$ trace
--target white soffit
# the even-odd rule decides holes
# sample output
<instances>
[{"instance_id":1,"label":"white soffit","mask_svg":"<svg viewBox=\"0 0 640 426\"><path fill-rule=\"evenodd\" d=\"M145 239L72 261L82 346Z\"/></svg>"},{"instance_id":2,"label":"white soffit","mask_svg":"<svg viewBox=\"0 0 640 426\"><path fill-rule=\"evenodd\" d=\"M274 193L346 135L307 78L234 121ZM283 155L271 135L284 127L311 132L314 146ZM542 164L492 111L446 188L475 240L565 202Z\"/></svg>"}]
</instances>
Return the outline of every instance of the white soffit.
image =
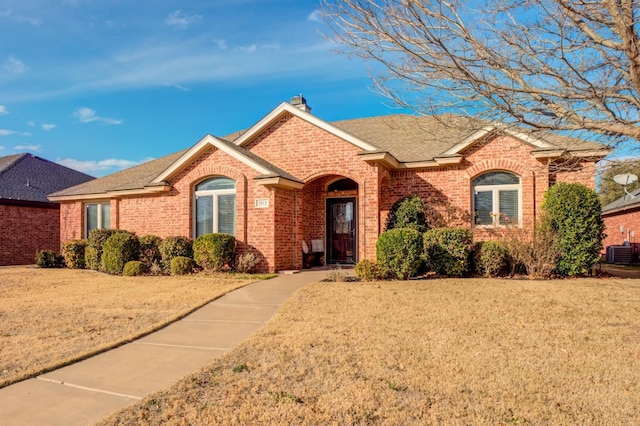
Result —
<instances>
[{"instance_id":1,"label":"white soffit","mask_svg":"<svg viewBox=\"0 0 640 426\"><path fill-rule=\"evenodd\" d=\"M510 130L506 125L500 124L492 124L494 125L487 126L475 132L464 140L443 153L440 156L446 156L458 154L463 150L488 134L495 132L501 132L523 141L538 148L546 149L555 148L557 147L541 139L533 137L524 133Z\"/></svg>"}]
</instances>

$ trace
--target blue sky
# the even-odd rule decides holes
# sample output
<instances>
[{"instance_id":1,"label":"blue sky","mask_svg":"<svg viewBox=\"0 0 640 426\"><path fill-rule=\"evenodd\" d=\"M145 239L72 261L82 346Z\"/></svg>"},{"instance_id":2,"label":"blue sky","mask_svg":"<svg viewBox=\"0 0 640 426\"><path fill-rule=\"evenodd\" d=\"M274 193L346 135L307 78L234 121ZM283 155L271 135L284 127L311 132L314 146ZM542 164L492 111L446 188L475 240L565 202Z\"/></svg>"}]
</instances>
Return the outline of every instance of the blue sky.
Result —
<instances>
[{"instance_id":1,"label":"blue sky","mask_svg":"<svg viewBox=\"0 0 640 426\"><path fill-rule=\"evenodd\" d=\"M334 52L337 48L321 37L324 27L317 14L318 2L314 0L224 0L202 1L140 0L3 0L0 4L0 156L27 151L96 176L100 176L191 146L207 133L221 136L252 125L283 101L302 92L315 114L328 121L398 112L372 90L366 63Z\"/></svg>"}]
</instances>

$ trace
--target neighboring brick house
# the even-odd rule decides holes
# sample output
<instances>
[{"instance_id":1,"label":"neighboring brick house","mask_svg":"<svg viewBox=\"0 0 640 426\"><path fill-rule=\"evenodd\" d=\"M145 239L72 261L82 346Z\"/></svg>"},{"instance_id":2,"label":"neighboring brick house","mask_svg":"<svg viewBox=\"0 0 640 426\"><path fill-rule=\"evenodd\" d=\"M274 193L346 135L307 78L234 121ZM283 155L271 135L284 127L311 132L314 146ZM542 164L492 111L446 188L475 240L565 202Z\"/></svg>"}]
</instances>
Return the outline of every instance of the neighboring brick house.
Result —
<instances>
[{"instance_id":1,"label":"neighboring brick house","mask_svg":"<svg viewBox=\"0 0 640 426\"><path fill-rule=\"evenodd\" d=\"M301 95L280 105L249 129L221 138L207 135L190 148L133 168L53 194L49 198L61 203L61 241L85 237L93 227L108 227L161 236L181 235L193 238L208 232L229 232L235 235L242 250L249 245L265 257L260 269L271 271L302 268L302 247L320 246L327 263L352 263L364 258L375 259L376 242L391 206L401 197L417 194L442 210L449 205L474 214L468 224L480 238L487 238L487 228L533 223L548 186L558 181L581 182L594 188L595 163L609 152L609 148L593 143L550 134L525 134L506 127L453 116L425 117L393 115L329 123L312 114Z\"/></svg>"},{"instance_id":2,"label":"neighboring brick house","mask_svg":"<svg viewBox=\"0 0 640 426\"><path fill-rule=\"evenodd\" d=\"M621 246L625 245L629 246L632 254L628 262L636 261L640 252L640 189L626 195L603 207L602 216L605 226L605 230L606 236L603 242L604 249L611 246Z\"/></svg>"},{"instance_id":3,"label":"neighboring brick house","mask_svg":"<svg viewBox=\"0 0 640 426\"><path fill-rule=\"evenodd\" d=\"M0 157L0 266L28 264L34 264L37 251L45 249L60 250L60 204L47 200L47 194L94 179L90 176L30 154L24 153Z\"/></svg>"}]
</instances>

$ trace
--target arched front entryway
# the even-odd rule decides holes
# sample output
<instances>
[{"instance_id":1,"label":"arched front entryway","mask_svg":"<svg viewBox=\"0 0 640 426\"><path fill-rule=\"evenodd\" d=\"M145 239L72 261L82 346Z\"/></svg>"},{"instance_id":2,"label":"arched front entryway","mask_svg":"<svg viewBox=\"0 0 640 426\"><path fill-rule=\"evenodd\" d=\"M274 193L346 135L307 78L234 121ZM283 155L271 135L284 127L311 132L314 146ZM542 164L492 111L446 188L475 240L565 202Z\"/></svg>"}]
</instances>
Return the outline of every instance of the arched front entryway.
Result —
<instances>
[{"instance_id":1,"label":"arched front entryway","mask_svg":"<svg viewBox=\"0 0 640 426\"><path fill-rule=\"evenodd\" d=\"M303 249L306 253L303 266L308 267L341 264L355 264L358 259L358 250L359 208L358 204L359 188L358 183L348 177L337 175L325 175L308 182L302 190L302 221L300 225L300 233L302 237Z\"/></svg>"}]
</instances>

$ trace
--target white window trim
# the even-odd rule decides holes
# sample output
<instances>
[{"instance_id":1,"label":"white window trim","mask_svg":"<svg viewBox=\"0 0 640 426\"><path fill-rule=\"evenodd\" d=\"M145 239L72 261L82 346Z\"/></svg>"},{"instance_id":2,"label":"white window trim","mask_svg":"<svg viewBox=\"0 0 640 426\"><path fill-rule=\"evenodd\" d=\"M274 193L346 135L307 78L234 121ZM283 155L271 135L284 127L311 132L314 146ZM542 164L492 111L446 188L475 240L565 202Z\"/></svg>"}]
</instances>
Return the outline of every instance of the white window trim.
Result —
<instances>
[{"instance_id":1,"label":"white window trim","mask_svg":"<svg viewBox=\"0 0 640 426\"><path fill-rule=\"evenodd\" d=\"M218 224L219 226L218 217L218 197L221 195L236 195L237 192L235 188L233 189L208 190L194 191L193 206L194 211L193 214L194 219L193 228L193 233L194 237L197 237L197 197L212 196L213 198L213 218L212 216L213 225L212 229L214 233L218 233ZM233 235L236 235L236 226L237 216L234 219L234 224ZM236 210L237 208L237 196L236 198ZM233 215L237 215L235 211Z\"/></svg>"},{"instance_id":2,"label":"white window trim","mask_svg":"<svg viewBox=\"0 0 640 426\"><path fill-rule=\"evenodd\" d=\"M99 206L105 205L109 206L109 211L111 206L109 201L104 201L100 202L84 203L84 234L87 239L89 235L88 224L89 226L88 213L88 207L92 205ZM101 208L97 208L97 220L99 225L102 224L103 226L102 210ZM95 228L98 229L110 229L110 223L105 226ZM111 217L111 210L109 213L109 217Z\"/></svg>"},{"instance_id":3,"label":"white window trim","mask_svg":"<svg viewBox=\"0 0 640 426\"><path fill-rule=\"evenodd\" d=\"M499 223L499 192L507 190L518 190L518 220L515 226L520 227L522 226L522 182L520 177L510 172L503 172L516 176L519 180L519 184L489 185L484 185L472 186L472 211L475 212L475 195L479 192L492 192L492 201L493 211L491 212L493 220L493 223L489 225L479 224L475 224L475 216L473 219L473 226L479 228L496 228L513 226L515 225L505 225Z\"/></svg>"}]
</instances>

